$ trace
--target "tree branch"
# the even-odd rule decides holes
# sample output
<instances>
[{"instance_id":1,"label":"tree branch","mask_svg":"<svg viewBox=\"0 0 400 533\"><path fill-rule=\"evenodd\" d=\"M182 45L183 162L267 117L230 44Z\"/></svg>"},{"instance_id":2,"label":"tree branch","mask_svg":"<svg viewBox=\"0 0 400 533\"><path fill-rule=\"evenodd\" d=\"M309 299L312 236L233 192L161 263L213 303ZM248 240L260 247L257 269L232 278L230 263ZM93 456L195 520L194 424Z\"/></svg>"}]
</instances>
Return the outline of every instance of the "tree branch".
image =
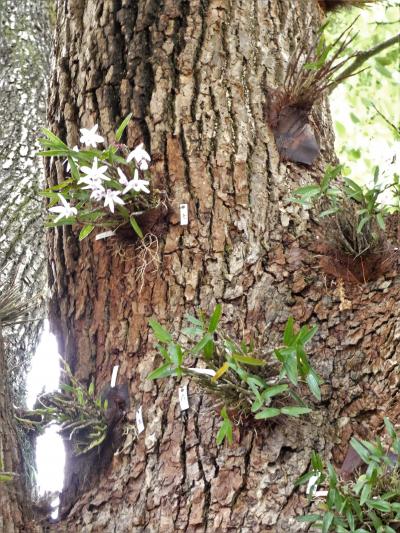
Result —
<instances>
[{"instance_id":1,"label":"tree branch","mask_svg":"<svg viewBox=\"0 0 400 533\"><path fill-rule=\"evenodd\" d=\"M331 85L329 92L330 93L336 88L338 84L355 73L367 60L381 52L392 45L400 42L400 33L396 35L368 50L355 53L354 55L355 59L334 81Z\"/></svg>"}]
</instances>

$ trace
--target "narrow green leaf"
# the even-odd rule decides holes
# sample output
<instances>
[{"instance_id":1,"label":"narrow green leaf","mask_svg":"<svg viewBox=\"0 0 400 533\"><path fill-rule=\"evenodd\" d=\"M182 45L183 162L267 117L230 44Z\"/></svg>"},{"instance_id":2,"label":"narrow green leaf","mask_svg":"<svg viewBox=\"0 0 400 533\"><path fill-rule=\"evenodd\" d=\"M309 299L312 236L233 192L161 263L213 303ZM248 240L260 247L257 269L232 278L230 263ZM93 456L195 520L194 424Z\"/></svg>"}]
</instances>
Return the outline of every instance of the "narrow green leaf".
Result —
<instances>
[{"instance_id":1,"label":"narrow green leaf","mask_svg":"<svg viewBox=\"0 0 400 533\"><path fill-rule=\"evenodd\" d=\"M294 406L291 406L287 407L282 407L281 410L282 414L295 417L312 412L312 409L311 409L304 407Z\"/></svg>"},{"instance_id":2,"label":"narrow green leaf","mask_svg":"<svg viewBox=\"0 0 400 533\"><path fill-rule=\"evenodd\" d=\"M262 420L270 418L277 416L281 414L281 410L277 408L267 408L262 411L258 413L255 415L255 419Z\"/></svg>"},{"instance_id":3,"label":"narrow green leaf","mask_svg":"<svg viewBox=\"0 0 400 533\"><path fill-rule=\"evenodd\" d=\"M291 345L295 337L294 332L294 319L293 317L289 317L286 324L283 336L283 341L286 346L287 346Z\"/></svg>"},{"instance_id":4,"label":"narrow green leaf","mask_svg":"<svg viewBox=\"0 0 400 533\"><path fill-rule=\"evenodd\" d=\"M313 514L308 514L298 517L296 517L296 520L300 522L304 522L313 523L317 521L322 519L322 517L321 515Z\"/></svg>"},{"instance_id":5,"label":"narrow green leaf","mask_svg":"<svg viewBox=\"0 0 400 533\"><path fill-rule=\"evenodd\" d=\"M334 518L334 514L332 512L328 511L329 512L326 512L323 519L322 528L322 533L328 533L332 524Z\"/></svg>"},{"instance_id":6,"label":"narrow green leaf","mask_svg":"<svg viewBox=\"0 0 400 533\"><path fill-rule=\"evenodd\" d=\"M256 366L265 366L266 362L267 361L260 360L260 359L247 356L243 356L239 354L235 354L231 357L236 361L247 365Z\"/></svg>"},{"instance_id":7,"label":"narrow green leaf","mask_svg":"<svg viewBox=\"0 0 400 533\"><path fill-rule=\"evenodd\" d=\"M129 218L130 222L131 225L136 234L140 237L139 238L143 239L144 236L142 231L135 218L132 214Z\"/></svg>"},{"instance_id":8,"label":"narrow green leaf","mask_svg":"<svg viewBox=\"0 0 400 533\"><path fill-rule=\"evenodd\" d=\"M321 401L321 394L318 379L315 373L311 371L306 377L306 381L310 390L315 397L316 397L318 401Z\"/></svg>"},{"instance_id":9,"label":"narrow green leaf","mask_svg":"<svg viewBox=\"0 0 400 533\"><path fill-rule=\"evenodd\" d=\"M388 513L392 511L391 506L389 502L379 499L374 499L372 500L367 500L366 503L369 507L375 509L379 511Z\"/></svg>"},{"instance_id":10,"label":"narrow green leaf","mask_svg":"<svg viewBox=\"0 0 400 533\"><path fill-rule=\"evenodd\" d=\"M93 225L85 225L80 232L79 237L79 241L81 241L84 239L94 230L95 226Z\"/></svg>"},{"instance_id":11,"label":"narrow green leaf","mask_svg":"<svg viewBox=\"0 0 400 533\"><path fill-rule=\"evenodd\" d=\"M222 308L221 304L217 304L210 318L208 329L209 334L210 333L214 333L216 330L218 326L222 313Z\"/></svg>"},{"instance_id":12,"label":"narrow green leaf","mask_svg":"<svg viewBox=\"0 0 400 533\"><path fill-rule=\"evenodd\" d=\"M262 394L262 398L265 400L287 391L287 390L289 386L287 384L283 384L281 385L277 385L271 386L264 390Z\"/></svg>"},{"instance_id":13,"label":"narrow green leaf","mask_svg":"<svg viewBox=\"0 0 400 533\"><path fill-rule=\"evenodd\" d=\"M196 354L202 351L209 342L212 341L213 338L211 334L209 333L207 333L194 347L192 350L193 353Z\"/></svg>"},{"instance_id":14,"label":"narrow green leaf","mask_svg":"<svg viewBox=\"0 0 400 533\"><path fill-rule=\"evenodd\" d=\"M160 325L156 320L150 318L149 323L149 324L153 331L156 338L160 341L165 343L172 342L172 337L169 332Z\"/></svg>"},{"instance_id":15,"label":"narrow green leaf","mask_svg":"<svg viewBox=\"0 0 400 533\"><path fill-rule=\"evenodd\" d=\"M132 116L132 113L130 113L123 121L119 127L118 128L116 132L115 138L117 142L121 139L124 132Z\"/></svg>"},{"instance_id":16,"label":"narrow green leaf","mask_svg":"<svg viewBox=\"0 0 400 533\"><path fill-rule=\"evenodd\" d=\"M175 370L171 367L170 363L165 363L165 364L148 374L147 379L152 380L163 378L171 376L175 373Z\"/></svg>"}]
</instances>

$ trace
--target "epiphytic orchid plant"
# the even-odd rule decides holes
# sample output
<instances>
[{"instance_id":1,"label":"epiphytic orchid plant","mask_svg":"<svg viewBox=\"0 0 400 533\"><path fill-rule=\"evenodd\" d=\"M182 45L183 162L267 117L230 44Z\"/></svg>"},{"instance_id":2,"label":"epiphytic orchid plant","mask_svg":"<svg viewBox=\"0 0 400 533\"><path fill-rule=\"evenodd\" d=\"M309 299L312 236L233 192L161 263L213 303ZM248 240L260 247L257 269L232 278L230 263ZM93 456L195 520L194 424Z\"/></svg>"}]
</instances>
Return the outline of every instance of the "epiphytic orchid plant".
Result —
<instances>
[{"instance_id":1,"label":"epiphytic orchid plant","mask_svg":"<svg viewBox=\"0 0 400 533\"><path fill-rule=\"evenodd\" d=\"M97 239L114 235L116 230L122 227L130 226L140 238L144 236L136 218L153 206L154 199L150 191L150 179L149 164L151 160L142 143L130 152L124 144L118 144L131 117L131 113L122 123L115 134L115 143L102 150L97 148L98 143L105 145L105 140L98 132L97 124L90 129L81 128L80 142L84 147L75 146L71 149L60 139L47 129L43 130L45 137L41 138L40 142L44 149L37 155L48 157L58 157L63 159L66 166L67 179L40 193L51 200L48 207L49 215L47 227L76 224L82 227L78 239L83 240L97 227L108 230L97 235Z\"/></svg>"}]
</instances>

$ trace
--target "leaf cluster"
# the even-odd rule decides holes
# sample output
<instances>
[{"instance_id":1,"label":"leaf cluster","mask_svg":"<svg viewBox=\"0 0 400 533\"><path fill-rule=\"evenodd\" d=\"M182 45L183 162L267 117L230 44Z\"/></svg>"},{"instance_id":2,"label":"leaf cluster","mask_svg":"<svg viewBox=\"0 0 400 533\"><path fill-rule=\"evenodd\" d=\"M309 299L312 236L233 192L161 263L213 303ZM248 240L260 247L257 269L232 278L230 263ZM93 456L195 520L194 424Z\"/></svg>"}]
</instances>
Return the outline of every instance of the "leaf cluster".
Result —
<instances>
[{"instance_id":1,"label":"leaf cluster","mask_svg":"<svg viewBox=\"0 0 400 533\"><path fill-rule=\"evenodd\" d=\"M391 182L385 184L379 180L379 167L375 167L372 187L361 186L349 177L340 178L340 174L345 170L342 164L334 167L328 166L325 172L320 184L315 183L296 189L293 194L292 201L299 203L308 208L317 203L320 212L319 217L333 217L335 223L337 239L345 252L357 257L365 253L376 245L381 236L381 232L385 230L385 219L389 214L400 211L400 193L399 176L395 174ZM381 202L381 197L386 191L390 191L393 203L389 205Z\"/></svg>"},{"instance_id":2,"label":"leaf cluster","mask_svg":"<svg viewBox=\"0 0 400 533\"><path fill-rule=\"evenodd\" d=\"M232 417L240 418L251 416L258 420L264 420L282 415L297 417L311 411L300 397L298 391L301 383L306 383L316 398L320 400L320 379L312 368L304 347L316 333L317 327L309 328L305 326L295 333L293 318L288 319L285 329L282 346L273 351L272 357L265 358L260 350L256 350L254 341L247 342L243 339L238 342L231 338L220 326L222 307L218 304L209 318L200 312L198 317L188 315L187 319L190 325L181 331L186 340L185 344L175 341L172 335L156 321L152 319L149 323L158 342L156 347L165 361L162 365L149 374L148 379L189 376L198 386L215 397L221 410L222 424L217 435L217 445L221 444L225 439L232 443ZM202 366L194 367L195 362L201 362Z\"/></svg>"},{"instance_id":3,"label":"leaf cluster","mask_svg":"<svg viewBox=\"0 0 400 533\"><path fill-rule=\"evenodd\" d=\"M108 424L105 416L108 406L108 402L100 397L95 397L93 382L86 390L74 377L67 363L63 361L63 369L69 380L70 384L61 384L61 390L41 395L38 399L40 407L24 412L23 416L15 418L28 430L42 431L47 427L55 423L60 426L59 433L72 441L75 455L81 455L102 444L108 433Z\"/></svg>"},{"instance_id":4,"label":"leaf cluster","mask_svg":"<svg viewBox=\"0 0 400 533\"><path fill-rule=\"evenodd\" d=\"M34 303L32 301L28 302L21 298L21 290L15 285L15 281L10 281L9 283L1 287L0 292L0 324L3 326L12 326L21 322L27 321L27 316L34 307Z\"/></svg>"},{"instance_id":5,"label":"leaf cluster","mask_svg":"<svg viewBox=\"0 0 400 533\"><path fill-rule=\"evenodd\" d=\"M288 105L309 108L319 99L333 90L336 86L347 78L360 72L345 74L343 68L357 55L354 53L343 57L345 52L357 36L350 33L355 21L353 21L331 44L327 43L324 34L327 24L323 25L317 33L316 37L309 44L310 36L304 36L299 42L290 60L284 83L284 92L288 98Z\"/></svg>"},{"instance_id":6,"label":"leaf cluster","mask_svg":"<svg viewBox=\"0 0 400 533\"><path fill-rule=\"evenodd\" d=\"M307 483L311 484L309 493L310 499L314 497L318 485L327 486L327 495L325 501L318 504L319 513L309 514L298 518L299 521L311 523L324 533L332 532L343 533L367 533L371 532L382 533L396 533L400 524L400 438L390 421L385 417L386 430L392 443L386 450L380 438L373 442L351 438L351 445L365 464L366 469L364 473L359 473L356 480L344 481L338 476L334 468L330 463L324 464L321 458L317 453L313 452L311 459L311 470L297 480L296 485Z\"/></svg>"}]
</instances>

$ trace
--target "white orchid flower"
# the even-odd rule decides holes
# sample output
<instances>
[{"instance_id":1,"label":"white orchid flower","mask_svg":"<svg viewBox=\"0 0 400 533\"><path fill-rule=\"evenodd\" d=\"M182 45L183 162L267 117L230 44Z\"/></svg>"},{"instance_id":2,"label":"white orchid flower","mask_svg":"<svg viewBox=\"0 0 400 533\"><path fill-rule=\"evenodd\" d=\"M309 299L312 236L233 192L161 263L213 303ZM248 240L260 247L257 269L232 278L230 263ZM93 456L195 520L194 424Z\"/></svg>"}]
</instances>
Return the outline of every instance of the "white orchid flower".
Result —
<instances>
[{"instance_id":1,"label":"white orchid flower","mask_svg":"<svg viewBox=\"0 0 400 533\"><path fill-rule=\"evenodd\" d=\"M91 200L100 201L104 198L105 194L105 188L100 185L98 188L94 188L91 193L90 198Z\"/></svg>"},{"instance_id":2,"label":"white orchid flower","mask_svg":"<svg viewBox=\"0 0 400 533\"><path fill-rule=\"evenodd\" d=\"M120 168L117 168L117 171L119 175L120 179L119 178L119 183L125 186L127 185L129 180L128 179L126 175L124 173Z\"/></svg>"},{"instance_id":3,"label":"white orchid flower","mask_svg":"<svg viewBox=\"0 0 400 533\"><path fill-rule=\"evenodd\" d=\"M100 179L94 178L86 177L88 178L81 178L78 183L80 184L84 184L87 186L81 188L85 190L91 190L93 191L98 189L105 190Z\"/></svg>"},{"instance_id":4,"label":"white orchid flower","mask_svg":"<svg viewBox=\"0 0 400 533\"><path fill-rule=\"evenodd\" d=\"M127 158L127 163L134 159L136 163L140 170L147 170L149 167L149 162L151 162L151 157L144 148L144 144L142 143L136 147L132 152L130 152Z\"/></svg>"},{"instance_id":5,"label":"white orchid flower","mask_svg":"<svg viewBox=\"0 0 400 533\"><path fill-rule=\"evenodd\" d=\"M105 175L106 170L109 168L105 165L98 167L98 160L96 156L93 160L92 167L82 166L80 169L86 176L78 181L78 184L82 182L84 183L88 178L94 180L101 180L108 181L111 179Z\"/></svg>"},{"instance_id":6,"label":"white orchid flower","mask_svg":"<svg viewBox=\"0 0 400 533\"><path fill-rule=\"evenodd\" d=\"M140 192L142 191L150 194L150 190L146 187L149 185L149 181L139 179L139 174L136 168L134 172L134 176L133 180L128 181L127 177L122 171L119 167L117 170L120 177L119 182L126 187L124 189L121 194L125 194L131 190L136 192Z\"/></svg>"},{"instance_id":7,"label":"white orchid flower","mask_svg":"<svg viewBox=\"0 0 400 533\"><path fill-rule=\"evenodd\" d=\"M55 223L64 218L68 218L72 216L76 216L78 212L76 208L75 207L71 207L66 200L62 195L58 193L58 196L62 204L61 206L56 206L49 208L49 212L54 213L59 215L54 219Z\"/></svg>"},{"instance_id":8,"label":"white orchid flower","mask_svg":"<svg viewBox=\"0 0 400 533\"><path fill-rule=\"evenodd\" d=\"M82 135L80 138L80 142L86 145L87 146L91 146L95 148L98 143L102 143L104 142L104 138L98 134L96 133L98 128L97 124L90 129L82 128L80 131Z\"/></svg>"},{"instance_id":9,"label":"white orchid flower","mask_svg":"<svg viewBox=\"0 0 400 533\"><path fill-rule=\"evenodd\" d=\"M120 192L115 190L107 189L104 195L104 207L108 206L111 212L114 213L115 208L114 204L123 205L126 203L119 197Z\"/></svg>"}]
</instances>

